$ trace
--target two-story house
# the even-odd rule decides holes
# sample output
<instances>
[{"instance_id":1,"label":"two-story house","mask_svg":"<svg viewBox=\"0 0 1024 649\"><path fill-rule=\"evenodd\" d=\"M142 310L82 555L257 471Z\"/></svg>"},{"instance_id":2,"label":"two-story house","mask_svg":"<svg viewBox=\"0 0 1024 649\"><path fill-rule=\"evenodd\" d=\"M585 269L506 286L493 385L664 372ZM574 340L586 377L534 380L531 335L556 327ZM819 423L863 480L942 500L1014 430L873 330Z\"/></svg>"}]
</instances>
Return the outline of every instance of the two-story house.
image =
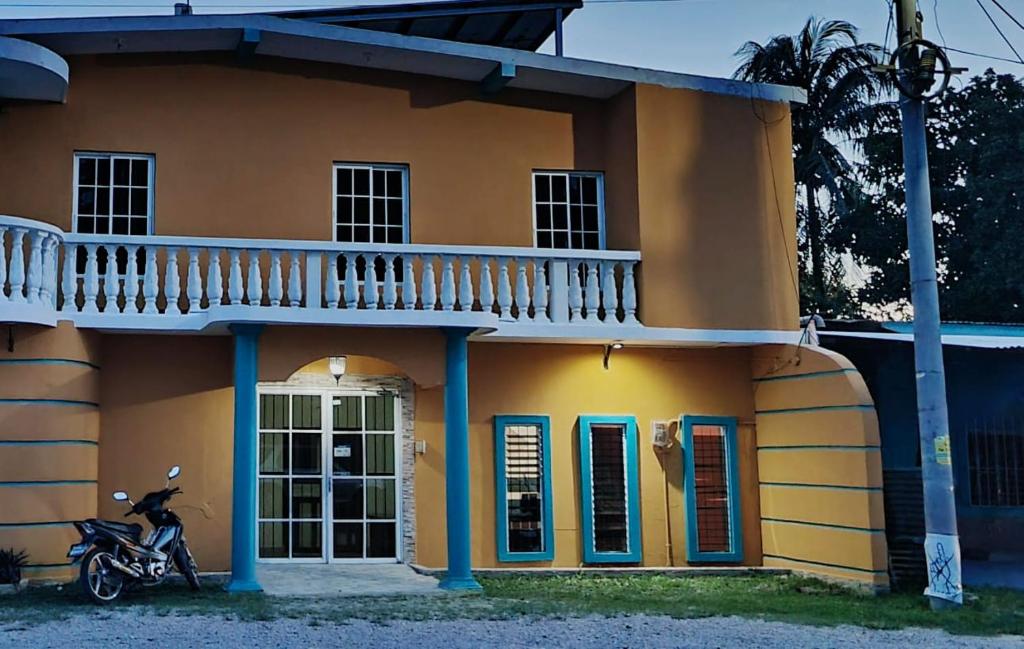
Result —
<instances>
[{"instance_id":1,"label":"two-story house","mask_svg":"<svg viewBox=\"0 0 1024 649\"><path fill-rule=\"evenodd\" d=\"M480 0L371 10L0 21L0 322L7 323L0 359L0 546L27 549L34 579L66 579L75 519L122 516L112 490L140 493L160 485L169 465L181 464L184 496L176 502L201 569L232 571L231 590L258 589L257 562L404 562L447 571L445 587L474 588L473 568L738 565L784 567L884 588L887 579L877 422L865 384L849 362L832 352L800 346L790 105L804 99L798 90L546 55L534 51L580 2Z\"/></svg>"}]
</instances>

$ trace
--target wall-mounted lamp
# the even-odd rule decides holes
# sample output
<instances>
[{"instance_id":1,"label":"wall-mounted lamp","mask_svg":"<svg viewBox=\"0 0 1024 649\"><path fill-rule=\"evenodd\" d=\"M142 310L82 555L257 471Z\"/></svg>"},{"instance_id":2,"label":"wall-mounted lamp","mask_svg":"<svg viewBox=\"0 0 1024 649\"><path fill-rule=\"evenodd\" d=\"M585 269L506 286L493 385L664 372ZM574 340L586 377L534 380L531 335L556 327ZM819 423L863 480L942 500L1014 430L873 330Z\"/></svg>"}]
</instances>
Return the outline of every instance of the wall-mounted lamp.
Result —
<instances>
[{"instance_id":1,"label":"wall-mounted lamp","mask_svg":"<svg viewBox=\"0 0 1024 649\"><path fill-rule=\"evenodd\" d=\"M605 345L604 350L603 363L604 369L608 370L610 356L612 351L622 349L625 345L620 341L613 341L612 343Z\"/></svg>"},{"instance_id":2,"label":"wall-mounted lamp","mask_svg":"<svg viewBox=\"0 0 1024 649\"><path fill-rule=\"evenodd\" d=\"M347 356L329 357L329 370L331 374L335 379L337 384L340 384L341 377L346 373L347 365Z\"/></svg>"}]
</instances>

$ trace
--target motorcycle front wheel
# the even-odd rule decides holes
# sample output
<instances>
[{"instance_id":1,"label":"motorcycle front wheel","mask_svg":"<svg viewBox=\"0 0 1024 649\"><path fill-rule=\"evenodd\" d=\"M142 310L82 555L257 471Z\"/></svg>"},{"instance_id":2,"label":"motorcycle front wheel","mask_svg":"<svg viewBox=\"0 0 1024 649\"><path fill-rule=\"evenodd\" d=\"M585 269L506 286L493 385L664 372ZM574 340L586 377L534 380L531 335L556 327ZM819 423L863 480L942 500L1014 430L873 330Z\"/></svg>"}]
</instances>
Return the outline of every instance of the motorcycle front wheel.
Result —
<instances>
[{"instance_id":1,"label":"motorcycle front wheel","mask_svg":"<svg viewBox=\"0 0 1024 649\"><path fill-rule=\"evenodd\" d=\"M98 548L93 548L84 556L80 570L80 583L84 592L95 604L108 604L114 601L122 594L125 584L124 575L114 567L111 562L114 558L108 551Z\"/></svg>"},{"instance_id":2,"label":"motorcycle front wheel","mask_svg":"<svg viewBox=\"0 0 1024 649\"><path fill-rule=\"evenodd\" d=\"M197 565L183 538L175 550L173 558L178 572L184 576L191 590L196 591L200 591L200 585L198 576Z\"/></svg>"}]
</instances>

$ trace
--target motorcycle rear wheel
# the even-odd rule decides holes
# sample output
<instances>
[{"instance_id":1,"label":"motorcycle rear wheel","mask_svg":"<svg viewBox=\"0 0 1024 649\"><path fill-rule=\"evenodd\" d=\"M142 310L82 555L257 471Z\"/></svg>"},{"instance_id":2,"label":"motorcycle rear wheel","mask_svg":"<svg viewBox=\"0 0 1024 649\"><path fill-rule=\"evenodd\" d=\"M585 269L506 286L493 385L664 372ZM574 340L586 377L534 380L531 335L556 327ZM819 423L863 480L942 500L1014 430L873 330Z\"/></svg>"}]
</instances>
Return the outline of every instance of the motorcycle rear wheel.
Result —
<instances>
[{"instance_id":1,"label":"motorcycle rear wheel","mask_svg":"<svg viewBox=\"0 0 1024 649\"><path fill-rule=\"evenodd\" d=\"M178 572L184 576L191 590L196 591L200 591L200 584L198 576L197 565L183 538L175 550L173 558Z\"/></svg>"},{"instance_id":2,"label":"motorcycle rear wheel","mask_svg":"<svg viewBox=\"0 0 1024 649\"><path fill-rule=\"evenodd\" d=\"M93 548L83 558L80 570L80 583L84 592L89 599L97 604L103 605L111 603L118 599L124 590L125 582L125 576L112 566L110 561L114 559L112 554L106 550L99 548Z\"/></svg>"}]
</instances>

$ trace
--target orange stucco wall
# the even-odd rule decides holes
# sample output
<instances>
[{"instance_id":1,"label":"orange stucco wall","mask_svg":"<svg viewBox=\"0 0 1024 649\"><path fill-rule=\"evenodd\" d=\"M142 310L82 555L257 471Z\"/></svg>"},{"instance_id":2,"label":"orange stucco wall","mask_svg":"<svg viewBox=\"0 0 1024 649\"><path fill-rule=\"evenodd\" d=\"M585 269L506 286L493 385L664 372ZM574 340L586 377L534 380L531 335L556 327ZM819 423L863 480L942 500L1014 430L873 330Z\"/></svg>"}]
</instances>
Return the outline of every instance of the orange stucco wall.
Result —
<instances>
[{"instance_id":1,"label":"orange stucco wall","mask_svg":"<svg viewBox=\"0 0 1024 649\"><path fill-rule=\"evenodd\" d=\"M65 564L68 546L79 536L69 522L97 515L97 479L99 470L101 345L97 333L77 330L66 322L58 327L14 326L10 333L13 350L6 345L0 355L0 477L0 547L24 549L29 555L25 576L36 580L65 580L72 572Z\"/></svg>"},{"instance_id":2,"label":"orange stucco wall","mask_svg":"<svg viewBox=\"0 0 1024 649\"><path fill-rule=\"evenodd\" d=\"M580 414L622 414L637 418L642 560L646 566L686 565L686 528L679 430L671 428L677 444L667 453L656 453L649 442L652 421L676 422L683 413L737 417L744 564L780 566L882 587L887 584L877 422L863 381L845 359L823 350L782 346L705 349L626 348L615 352L606 371L599 346L481 343L469 345L472 562L475 567L498 567L495 536L493 417L498 414L544 414L550 417L555 550L553 562L527 565L578 566L581 561L580 490L576 425ZM75 532L67 525L46 525L92 516L120 518L124 507L108 498L116 488L138 494L159 486L168 465L181 464L183 494L173 505L185 521L191 545L204 570L223 570L229 566L232 468L232 340L225 336L106 335L101 337L63 325L56 329L18 327L20 347L0 365L0 389L23 399L68 400L72 405L0 403L0 439L7 441L77 441L70 445L14 445L0 460L0 490L20 489L16 499L5 493L3 543L27 548L44 564L59 564ZM260 340L260 381L284 381L297 370L327 372L323 356L343 353L352 356L351 374L416 375L415 435L428 449L415 459L416 561L437 568L446 564L443 388L434 373L443 366L443 346L436 331L349 329L344 337L318 336L301 327L269 327ZM31 381L41 391L30 396L13 367L36 373L51 369ZM66 577L59 566L32 574L42 578ZM62 356L73 363L38 364ZM38 486L1 484L51 480ZM360 354L370 348L384 357Z\"/></svg>"},{"instance_id":3,"label":"orange stucco wall","mask_svg":"<svg viewBox=\"0 0 1024 649\"><path fill-rule=\"evenodd\" d=\"M412 242L495 245L532 245L531 171L536 168L603 169L602 103L583 99L510 92L497 101L481 101L477 85L386 72L273 60L248 68L235 66L232 59L196 56L119 59L77 57L70 60L72 81L66 106L13 107L0 121L0 212L28 216L70 226L72 153L76 150L123 151L155 154L157 171L155 228L159 234L332 240L332 162L385 162L409 164Z\"/></svg>"},{"instance_id":4,"label":"orange stucco wall","mask_svg":"<svg viewBox=\"0 0 1024 649\"><path fill-rule=\"evenodd\" d=\"M675 445L663 455L655 452L650 442L652 420L678 421L681 414L735 416L739 419L740 489L745 565L761 565L756 451L748 351L741 349L696 350L624 349L614 353L607 371L602 368L603 349L597 346L501 344L481 343L469 346L471 492L473 565L477 567L542 566L574 567L582 564L577 418L581 415L607 414L636 416L638 427L638 450L643 566L686 566L686 526L682 488L682 460L677 427ZM497 414L542 414L550 416L555 558L551 563L499 564L496 557L495 480L493 417ZM428 452L417 461L416 493L440 493L444 484L443 389L433 389L417 393L417 436L428 442ZM432 567L445 566L445 527L435 524L444 517L444 499L417 497L418 561Z\"/></svg>"},{"instance_id":5,"label":"orange stucco wall","mask_svg":"<svg viewBox=\"0 0 1024 649\"><path fill-rule=\"evenodd\" d=\"M694 91L638 84L605 101L509 89L488 100L481 99L477 84L379 71L262 58L250 67L237 66L231 58L196 55L72 57L68 104L10 106L0 117L0 214L15 214L71 227L73 151L148 152L156 157L155 231L159 234L332 240L332 162L400 162L410 167L411 242L525 247L533 244L531 171L538 169L573 169L605 172L607 247L641 250L639 317L650 326L795 329L795 219L788 106Z\"/></svg>"},{"instance_id":6,"label":"orange stucco wall","mask_svg":"<svg viewBox=\"0 0 1024 649\"><path fill-rule=\"evenodd\" d=\"M789 112L784 105L641 85L636 90L637 158L640 248L644 254L640 288L641 319L648 326L753 329L796 329L799 309L796 286L795 205Z\"/></svg>"},{"instance_id":7,"label":"orange stucco wall","mask_svg":"<svg viewBox=\"0 0 1024 649\"><path fill-rule=\"evenodd\" d=\"M230 541L233 412L232 347L229 337L178 336L174 337L116 335L103 337L105 366L100 386L104 397L101 413L103 443L100 448L99 495L99 516L120 520L126 507L110 498L111 492L122 489L135 496L162 487L167 469L176 463L182 467L182 476L175 482L184 492L170 505L182 516L191 548L203 570L222 569L230 564Z\"/></svg>"},{"instance_id":8,"label":"orange stucco wall","mask_svg":"<svg viewBox=\"0 0 1024 649\"><path fill-rule=\"evenodd\" d=\"M591 346L474 343L470 347L470 399L472 484L473 566L497 567L494 504L493 415L498 414L549 414L551 419L556 554L553 566L577 566L581 560L578 460L575 425L580 414L627 414L637 417L643 556L644 566L685 565L685 529L679 442L665 455L656 454L649 443L651 420L677 420L682 413L737 416L739 420L742 519L746 565L761 564L757 463L749 353L743 349L693 350L625 349L615 353L608 370L602 370L602 349ZM119 335L103 337L102 410L103 444L99 448L98 507L100 516L119 517L123 507L108 498L118 488L137 494L158 486L169 464L181 464L183 495L173 504L185 521L189 540L201 566L207 570L227 569L230 551L232 402L230 337ZM445 565L443 385L416 385L415 436L427 442L427 453L415 456L417 562L429 566ZM343 342L326 346L301 328L271 327L261 336L261 381L285 381L295 371L327 370L322 360L306 365L311 354L357 354L357 347ZM418 347L388 361L354 357L350 373L392 375L408 366L437 362L443 367L443 345ZM352 341L373 334L399 348L408 332L375 333L356 329ZM666 474L668 478L668 523L665 516ZM296 359L287 371L285 357Z\"/></svg>"},{"instance_id":9,"label":"orange stucco wall","mask_svg":"<svg viewBox=\"0 0 1024 649\"><path fill-rule=\"evenodd\" d=\"M764 562L766 566L783 567L881 588L888 587L887 560L880 440L877 417L865 382L850 362L839 354L817 347L777 346L759 347L752 356L755 398Z\"/></svg>"}]
</instances>

